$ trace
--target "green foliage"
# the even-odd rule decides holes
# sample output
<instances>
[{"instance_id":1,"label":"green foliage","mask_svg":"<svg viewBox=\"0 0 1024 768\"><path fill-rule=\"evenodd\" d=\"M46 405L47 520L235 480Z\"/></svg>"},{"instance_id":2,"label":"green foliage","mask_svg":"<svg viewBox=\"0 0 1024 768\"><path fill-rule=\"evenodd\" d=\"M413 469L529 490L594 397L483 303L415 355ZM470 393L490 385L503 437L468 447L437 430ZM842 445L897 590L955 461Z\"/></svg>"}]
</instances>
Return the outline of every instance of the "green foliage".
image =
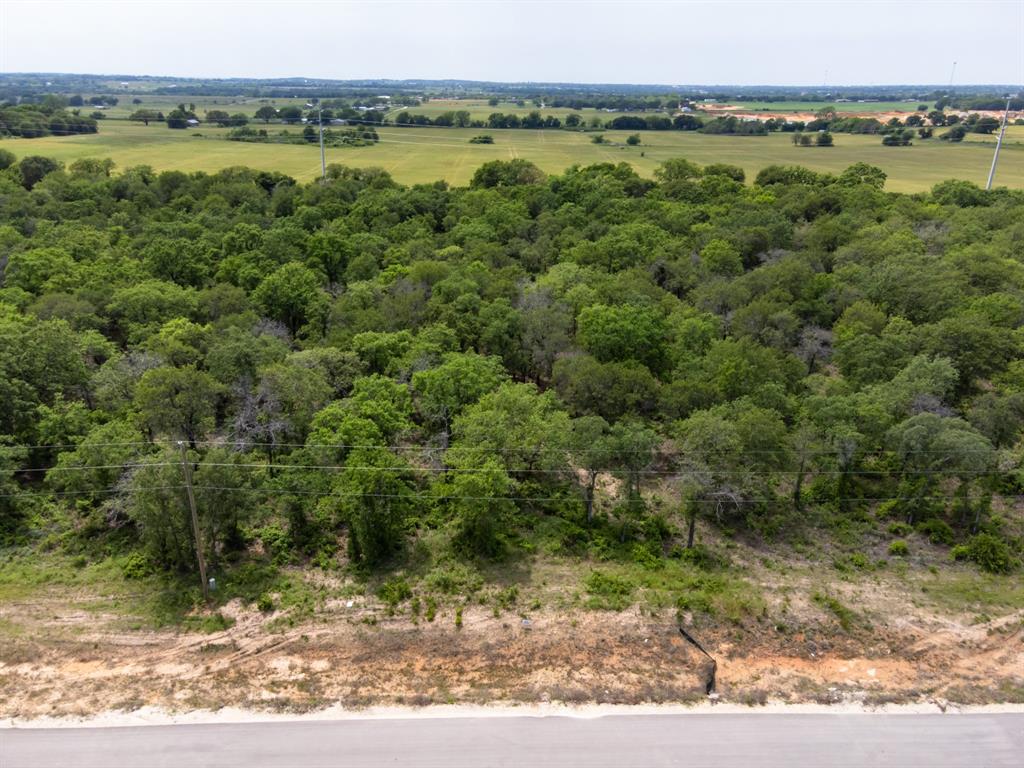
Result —
<instances>
[{"instance_id":1,"label":"green foliage","mask_svg":"<svg viewBox=\"0 0 1024 768\"><path fill-rule=\"evenodd\" d=\"M428 421L439 425L446 429L463 408L476 402L485 394L495 389L507 376L499 358L460 353L448 353L439 366L415 373L412 380L412 386L417 396L419 411Z\"/></svg>"},{"instance_id":2,"label":"green foliage","mask_svg":"<svg viewBox=\"0 0 1024 768\"><path fill-rule=\"evenodd\" d=\"M265 593L259 596L256 601L256 606L258 610L264 613L268 613L273 611L275 607L274 602L271 596Z\"/></svg>"},{"instance_id":3,"label":"green foliage","mask_svg":"<svg viewBox=\"0 0 1024 768\"><path fill-rule=\"evenodd\" d=\"M955 540L955 534L952 528L944 521L937 518L933 518L920 522L915 526L915 530L919 533L928 537L932 544L952 546Z\"/></svg>"},{"instance_id":4,"label":"green foliage","mask_svg":"<svg viewBox=\"0 0 1024 768\"><path fill-rule=\"evenodd\" d=\"M195 549L183 470L192 474L202 548L220 583L251 600L284 593L276 567L291 564L341 568L336 549L348 544L349 567L363 575L396 567L427 596L477 594L484 577L536 553L614 562L619 576L602 572L587 583L588 601L614 607L642 597L741 621L759 609L720 556L698 544L708 526L753 542L798 535L803 526L826 528L850 555L834 561L851 572L871 566L857 551L888 525L902 539L913 530L941 545L980 531L958 554L998 571L1013 566L1019 533L1014 518L998 527L991 510L1009 509L1023 482L1019 434L1024 422L1024 273L1019 256L1022 193L947 181L916 197L884 192L886 172L861 162L835 175L789 166L763 168L750 188L743 167L672 158L647 178L625 163L576 167L551 178L523 159L481 166L468 189L438 183L403 188L382 170L332 166L325 183L301 184L281 174L235 167L207 175L113 166L102 158L79 158L64 170L54 160L0 156L0 265L0 532L5 546L80 545L136 553L123 567L137 581L168 573L194 583ZM613 118L624 132L696 128L651 113ZM382 600L407 600L393 575ZM726 118L704 126L708 132L742 130ZM468 125L474 117L454 112L441 122ZM537 129L548 125L540 114L516 119ZM209 120L233 125L234 116L211 110Z\"/></svg>"},{"instance_id":5,"label":"green foliage","mask_svg":"<svg viewBox=\"0 0 1024 768\"><path fill-rule=\"evenodd\" d=\"M125 578L135 580L145 578L153 573L152 565L142 553L134 552L127 556L122 564L122 568Z\"/></svg>"},{"instance_id":6,"label":"green foliage","mask_svg":"<svg viewBox=\"0 0 1024 768\"><path fill-rule=\"evenodd\" d=\"M579 314L577 337L582 346L602 362L621 362L632 360L642 363L654 371L660 371L665 364L667 329L660 315L646 308L632 305L614 306L595 305L586 308Z\"/></svg>"},{"instance_id":7,"label":"green foliage","mask_svg":"<svg viewBox=\"0 0 1024 768\"><path fill-rule=\"evenodd\" d=\"M315 272L302 265L293 263L282 266L275 272L264 279L253 293L253 300L267 316L284 324L292 335L296 335L308 324L322 323L326 310L327 301L320 289L320 280Z\"/></svg>"},{"instance_id":8,"label":"green foliage","mask_svg":"<svg viewBox=\"0 0 1024 768\"><path fill-rule=\"evenodd\" d=\"M496 458L488 458L480 462L471 460L467 453L452 467L456 474L452 479L438 482L437 492L443 499L448 497L455 519L457 544L477 555L493 557L501 553L515 505L509 498L513 485L505 469Z\"/></svg>"},{"instance_id":9,"label":"green foliage","mask_svg":"<svg viewBox=\"0 0 1024 768\"><path fill-rule=\"evenodd\" d=\"M378 597L387 604L393 607L412 598L413 594L412 590L407 581L402 578L395 578L385 582L378 588Z\"/></svg>"},{"instance_id":10,"label":"green foliage","mask_svg":"<svg viewBox=\"0 0 1024 768\"><path fill-rule=\"evenodd\" d=\"M964 545L954 547L951 552L954 559L972 561L988 573L999 574L1009 573L1016 568L1018 564L1005 540L988 533L980 533L970 538Z\"/></svg>"},{"instance_id":11,"label":"green foliage","mask_svg":"<svg viewBox=\"0 0 1024 768\"><path fill-rule=\"evenodd\" d=\"M400 550L404 542L404 522L411 508L413 493L407 475L408 466L402 459L382 448L356 448L350 453L348 464L338 477L333 490L339 500L339 517L349 525L349 555L354 564L372 567L380 565Z\"/></svg>"},{"instance_id":12,"label":"green foliage","mask_svg":"<svg viewBox=\"0 0 1024 768\"><path fill-rule=\"evenodd\" d=\"M849 631L853 626L856 620L856 616L853 611L844 605L835 597L819 592L812 593L812 600L819 605L833 614L838 621L843 630Z\"/></svg>"},{"instance_id":13,"label":"green foliage","mask_svg":"<svg viewBox=\"0 0 1024 768\"><path fill-rule=\"evenodd\" d=\"M471 188L489 188L498 187L532 185L541 183L544 178L543 173L531 162L520 159L506 161L493 161L483 164L474 174L470 184Z\"/></svg>"},{"instance_id":14,"label":"green foliage","mask_svg":"<svg viewBox=\"0 0 1024 768\"><path fill-rule=\"evenodd\" d=\"M593 571L585 578L584 585L586 590L590 596L587 603L589 607L597 609L619 611L623 610L631 604L635 589L635 585L629 581L609 573L598 571Z\"/></svg>"},{"instance_id":15,"label":"green foliage","mask_svg":"<svg viewBox=\"0 0 1024 768\"><path fill-rule=\"evenodd\" d=\"M898 539L891 542L888 548L888 553L893 556L900 557L905 557L909 555L909 547L905 540Z\"/></svg>"},{"instance_id":16,"label":"green foliage","mask_svg":"<svg viewBox=\"0 0 1024 768\"><path fill-rule=\"evenodd\" d=\"M134 403L146 427L154 432L186 440L194 447L196 443L214 424L214 406L219 387L209 374L189 366L178 368L165 366L150 370L143 374L135 390Z\"/></svg>"}]
</instances>

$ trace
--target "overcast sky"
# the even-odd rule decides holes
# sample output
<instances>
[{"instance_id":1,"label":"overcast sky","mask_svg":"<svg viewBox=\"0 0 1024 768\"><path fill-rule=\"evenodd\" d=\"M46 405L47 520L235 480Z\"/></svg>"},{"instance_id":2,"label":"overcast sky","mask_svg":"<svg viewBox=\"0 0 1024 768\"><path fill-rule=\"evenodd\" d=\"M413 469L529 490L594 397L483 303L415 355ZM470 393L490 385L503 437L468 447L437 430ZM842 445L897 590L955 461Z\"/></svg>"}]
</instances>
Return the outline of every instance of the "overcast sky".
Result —
<instances>
[{"instance_id":1,"label":"overcast sky","mask_svg":"<svg viewBox=\"0 0 1024 768\"><path fill-rule=\"evenodd\" d=\"M622 2L499 0L464 2L349 2L298 0L188 0L162 1L0 0L0 70L221 77L452 78L481 80L685 84L947 84L955 59L957 84L1024 82L1024 0L858 0L687 2Z\"/></svg>"}]
</instances>

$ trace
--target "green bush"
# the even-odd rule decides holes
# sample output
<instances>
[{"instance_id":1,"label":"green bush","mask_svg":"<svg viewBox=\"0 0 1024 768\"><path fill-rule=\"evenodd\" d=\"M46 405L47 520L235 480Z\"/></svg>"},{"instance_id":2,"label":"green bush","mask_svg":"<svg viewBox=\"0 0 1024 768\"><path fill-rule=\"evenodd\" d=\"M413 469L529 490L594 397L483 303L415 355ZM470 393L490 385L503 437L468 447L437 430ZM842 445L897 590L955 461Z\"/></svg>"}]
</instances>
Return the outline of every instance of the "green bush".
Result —
<instances>
[{"instance_id":1,"label":"green bush","mask_svg":"<svg viewBox=\"0 0 1024 768\"><path fill-rule=\"evenodd\" d=\"M953 529L945 522L937 518L933 518L920 522L916 527L917 532L928 537L930 542L937 545L939 544L950 546L954 543L955 537Z\"/></svg>"},{"instance_id":2,"label":"green bush","mask_svg":"<svg viewBox=\"0 0 1024 768\"><path fill-rule=\"evenodd\" d=\"M292 541L289 532L279 525L275 523L264 526L256 531L256 535L265 550L275 565L284 565L291 561Z\"/></svg>"},{"instance_id":3,"label":"green bush","mask_svg":"<svg viewBox=\"0 0 1024 768\"><path fill-rule=\"evenodd\" d=\"M257 598L256 605L258 610L264 613L268 613L273 611L275 607L272 597L268 593L263 593Z\"/></svg>"},{"instance_id":4,"label":"green bush","mask_svg":"<svg viewBox=\"0 0 1024 768\"><path fill-rule=\"evenodd\" d=\"M632 583L625 579L599 571L594 571L585 579L584 586L590 597L587 603L588 607L605 610L623 610L631 603L635 587Z\"/></svg>"},{"instance_id":5,"label":"green bush","mask_svg":"<svg viewBox=\"0 0 1024 768\"><path fill-rule=\"evenodd\" d=\"M747 581L730 577L722 573L701 573L684 578L676 587L681 591L675 603L678 609L696 611L723 618L738 624L753 616L763 615L766 608L764 601L755 589Z\"/></svg>"},{"instance_id":6,"label":"green bush","mask_svg":"<svg viewBox=\"0 0 1024 768\"><path fill-rule=\"evenodd\" d=\"M889 525L887 530L890 535L897 536L905 536L913 532L914 529L909 525L903 522L896 522Z\"/></svg>"},{"instance_id":7,"label":"green bush","mask_svg":"<svg viewBox=\"0 0 1024 768\"><path fill-rule=\"evenodd\" d=\"M387 581L381 585L377 593L379 598L391 606L396 606L400 603L411 598L413 593L411 588L404 578L397 578Z\"/></svg>"},{"instance_id":8,"label":"green bush","mask_svg":"<svg viewBox=\"0 0 1024 768\"><path fill-rule=\"evenodd\" d=\"M496 607L506 610L510 610L516 603L519 596L519 591L517 585L509 585L511 586L497 592L495 599Z\"/></svg>"},{"instance_id":9,"label":"green bush","mask_svg":"<svg viewBox=\"0 0 1024 768\"><path fill-rule=\"evenodd\" d=\"M880 519L884 519L897 515L899 510L899 500L895 499L889 499L879 504L876 510L876 516ZM900 526L900 523L895 524Z\"/></svg>"},{"instance_id":10,"label":"green bush","mask_svg":"<svg viewBox=\"0 0 1024 768\"><path fill-rule=\"evenodd\" d=\"M126 579L140 579L153 574L152 564L141 552L134 552L122 560L121 568Z\"/></svg>"},{"instance_id":11,"label":"green bush","mask_svg":"<svg viewBox=\"0 0 1024 768\"><path fill-rule=\"evenodd\" d=\"M853 624L856 617L854 613L835 598L819 592L815 592L812 596L812 600L823 608L831 612L837 619L841 627L845 630L849 630Z\"/></svg>"},{"instance_id":12,"label":"green bush","mask_svg":"<svg viewBox=\"0 0 1024 768\"><path fill-rule=\"evenodd\" d=\"M424 580L425 586L432 591L450 595L457 594L471 595L481 588L483 580L479 573L460 563L456 563L445 567L438 567L428 573Z\"/></svg>"},{"instance_id":13,"label":"green bush","mask_svg":"<svg viewBox=\"0 0 1024 768\"><path fill-rule=\"evenodd\" d=\"M633 562L647 569L652 570L658 569L664 565L662 559L652 552L650 546L644 543L635 543L631 548L631 558Z\"/></svg>"},{"instance_id":14,"label":"green bush","mask_svg":"<svg viewBox=\"0 0 1024 768\"><path fill-rule=\"evenodd\" d=\"M969 560L975 563L984 571L995 574L1005 574L1011 572L1017 564L1008 545L1003 539L987 533L982 533L974 536L964 545L954 547L951 553L955 560Z\"/></svg>"},{"instance_id":15,"label":"green bush","mask_svg":"<svg viewBox=\"0 0 1024 768\"><path fill-rule=\"evenodd\" d=\"M891 556L904 557L909 554L909 548L905 540L899 539L898 538L889 544L888 551Z\"/></svg>"},{"instance_id":16,"label":"green bush","mask_svg":"<svg viewBox=\"0 0 1024 768\"><path fill-rule=\"evenodd\" d=\"M679 556L681 560L689 563L702 570L712 570L724 567L728 564L722 557L712 551L703 544L697 544L691 547L683 549Z\"/></svg>"},{"instance_id":17,"label":"green bush","mask_svg":"<svg viewBox=\"0 0 1024 768\"><path fill-rule=\"evenodd\" d=\"M223 631L229 628L235 624L235 620L225 616L219 612L200 616L189 616L183 621L182 626L187 630L196 631L206 633L213 633Z\"/></svg>"},{"instance_id":18,"label":"green bush","mask_svg":"<svg viewBox=\"0 0 1024 768\"><path fill-rule=\"evenodd\" d=\"M859 570L867 570L871 568L871 563L868 557L863 553L859 552L850 553L848 560L851 566Z\"/></svg>"}]
</instances>

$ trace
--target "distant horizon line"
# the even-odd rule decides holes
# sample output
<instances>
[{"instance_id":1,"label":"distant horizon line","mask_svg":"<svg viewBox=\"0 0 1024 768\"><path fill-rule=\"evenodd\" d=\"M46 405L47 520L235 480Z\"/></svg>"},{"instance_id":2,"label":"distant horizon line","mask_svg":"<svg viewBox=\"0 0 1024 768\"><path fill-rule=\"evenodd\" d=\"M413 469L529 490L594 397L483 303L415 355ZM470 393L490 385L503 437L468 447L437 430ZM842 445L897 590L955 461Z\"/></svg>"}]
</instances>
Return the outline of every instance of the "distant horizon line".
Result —
<instances>
[{"instance_id":1,"label":"distant horizon line","mask_svg":"<svg viewBox=\"0 0 1024 768\"><path fill-rule=\"evenodd\" d=\"M540 87L545 86L627 87L635 88L682 89L699 89L780 88L819 91L839 89L906 88L924 88L954 91L958 88L1005 88L1022 90L1021 85L1009 83L961 83L957 84L897 82L885 83L822 84L742 83L662 83L547 80L482 80L452 77L434 78L412 77L399 78L389 77L369 77L335 78L295 76L194 76L155 74L104 73L88 72L0 71L0 78L27 77L74 77L140 80L148 81L159 80L175 81L260 83L286 82L290 84L324 85L365 84L459 84L477 86L495 85Z\"/></svg>"}]
</instances>

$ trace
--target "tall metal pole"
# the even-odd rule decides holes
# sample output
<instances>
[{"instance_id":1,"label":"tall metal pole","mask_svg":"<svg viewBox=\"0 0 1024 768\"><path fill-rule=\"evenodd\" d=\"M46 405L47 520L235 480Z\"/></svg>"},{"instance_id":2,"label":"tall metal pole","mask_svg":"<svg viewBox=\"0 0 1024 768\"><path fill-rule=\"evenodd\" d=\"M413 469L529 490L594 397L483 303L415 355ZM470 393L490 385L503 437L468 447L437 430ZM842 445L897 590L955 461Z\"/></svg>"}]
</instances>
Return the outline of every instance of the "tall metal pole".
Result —
<instances>
[{"instance_id":1,"label":"tall metal pole","mask_svg":"<svg viewBox=\"0 0 1024 768\"><path fill-rule=\"evenodd\" d=\"M322 114L322 106L320 101L318 100L317 104L318 108L319 130L319 137L322 172L322 180L326 182L326 165L325 160L324 137Z\"/></svg>"},{"instance_id":2,"label":"tall metal pole","mask_svg":"<svg viewBox=\"0 0 1024 768\"><path fill-rule=\"evenodd\" d=\"M997 165L1000 150L1008 120L1008 114L1010 107L1012 96L1008 96L1003 118L998 138L991 167L986 186L986 191L991 189Z\"/></svg>"},{"instance_id":3,"label":"tall metal pole","mask_svg":"<svg viewBox=\"0 0 1024 768\"><path fill-rule=\"evenodd\" d=\"M196 505L192 483L191 468L188 460L185 442L180 440L178 444L180 449L182 467L190 510L197 558L201 578L204 601L209 602L209 583L207 577L206 564L202 549L202 543Z\"/></svg>"}]
</instances>

